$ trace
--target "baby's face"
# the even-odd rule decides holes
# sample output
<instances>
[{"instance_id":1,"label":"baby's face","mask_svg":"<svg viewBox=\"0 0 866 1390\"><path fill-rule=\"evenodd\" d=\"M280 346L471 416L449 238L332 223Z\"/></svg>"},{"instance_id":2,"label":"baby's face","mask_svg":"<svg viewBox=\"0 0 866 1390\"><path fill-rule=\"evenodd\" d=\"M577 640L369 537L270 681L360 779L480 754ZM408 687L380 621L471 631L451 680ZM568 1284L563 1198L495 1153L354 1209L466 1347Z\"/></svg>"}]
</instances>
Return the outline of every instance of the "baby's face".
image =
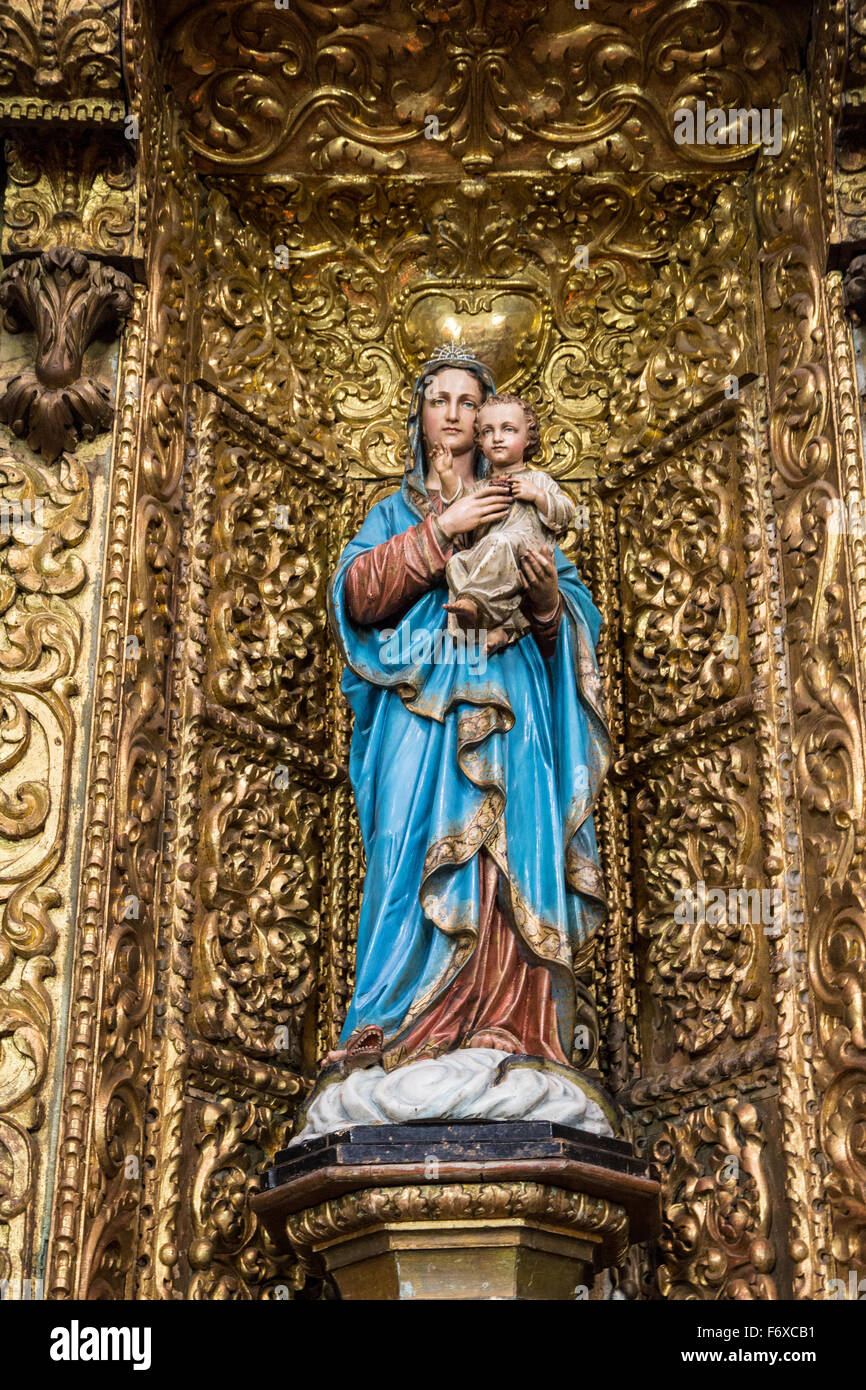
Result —
<instances>
[{"instance_id":1,"label":"baby's face","mask_svg":"<svg viewBox=\"0 0 866 1390\"><path fill-rule=\"evenodd\" d=\"M477 419L477 433L480 446L484 455L495 467L502 468L521 461L528 442L528 424L521 405L509 403L484 406L479 412Z\"/></svg>"}]
</instances>

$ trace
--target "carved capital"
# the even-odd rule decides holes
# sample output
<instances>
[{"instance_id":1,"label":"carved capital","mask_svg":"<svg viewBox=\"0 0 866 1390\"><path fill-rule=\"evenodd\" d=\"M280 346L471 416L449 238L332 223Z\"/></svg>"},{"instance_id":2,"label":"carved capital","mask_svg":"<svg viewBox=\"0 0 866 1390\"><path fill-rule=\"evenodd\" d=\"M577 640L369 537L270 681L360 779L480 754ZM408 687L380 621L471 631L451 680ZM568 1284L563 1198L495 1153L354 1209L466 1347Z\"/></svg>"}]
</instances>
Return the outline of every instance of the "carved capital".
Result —
<instances>
[{"instance_id":1,"label":"carved capital","mask_svg":"<svg viewBox=\"0 0 866 1390\"><path fill-rule=\"evenodd\" d=\"M16 261L0 279L0 309L4 310L6 328L16 333L29 325L36 333L35 365L9 379L0 398L0 419L50 461L112 425L113 413L107 385L81 373L84 353L97 334L115 331L132 306L132 283L126 275L67 247L53 247L36 258Z\"/></svg>"},{"instance_id":2,"label":"carved capital","mask_svg":"<svg viewBox=\"0 0 866 1390\"><path fill-rule=\"evenodd\" d=\"M51 120L68 126L69 121L116 125L124 119L120 0L22 0L0 0L0 46L4 59L0 65L0 116L5 124L29 124L36 120Z\"/></svg>"},{"instance_id":3,"label":"carved capital","mask_svg":"<svg viewBox=\"0 0 866 1390\"><path fill-rule=\"evenodd\" d=\"M6 142L6 186L0 242L0 251L7 263L19 255L32 255L57 243L88 255L104 258L125 269L143 267L139 213L143 198L141 182L136 175L136 151L132 142L111 133L94 133L86 142L62 135L47 141L43 136L20 134Z\"/></svg>"}]
</instances>

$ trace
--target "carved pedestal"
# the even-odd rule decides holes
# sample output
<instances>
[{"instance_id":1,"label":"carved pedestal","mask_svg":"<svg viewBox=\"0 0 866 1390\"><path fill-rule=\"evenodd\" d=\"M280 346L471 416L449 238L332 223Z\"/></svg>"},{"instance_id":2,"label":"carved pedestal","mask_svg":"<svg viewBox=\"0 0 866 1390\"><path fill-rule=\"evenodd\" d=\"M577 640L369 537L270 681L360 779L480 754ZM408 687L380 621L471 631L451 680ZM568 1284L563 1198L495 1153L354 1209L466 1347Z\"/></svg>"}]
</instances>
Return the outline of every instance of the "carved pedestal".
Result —
<instances>
[{"instance_id":1,"label":"carved pedestal","mask_svg":"<svg viewBox=\"0 0 866 1390\"><path fill-rule=\"evenodd\" d=\"M353 1300L462 1299L573 1299L587 1296L598 1270L622 1265L629 1243L648 1239L658 1228L658 1187L627 1144L544 1122L466 1123L393 1126L356 1126L279 1153L266 1190L253 1198L254 1208L278 1245L292 1247L304 1264L331 1274L342 1298Z\"/></svg>"}]
</instances>

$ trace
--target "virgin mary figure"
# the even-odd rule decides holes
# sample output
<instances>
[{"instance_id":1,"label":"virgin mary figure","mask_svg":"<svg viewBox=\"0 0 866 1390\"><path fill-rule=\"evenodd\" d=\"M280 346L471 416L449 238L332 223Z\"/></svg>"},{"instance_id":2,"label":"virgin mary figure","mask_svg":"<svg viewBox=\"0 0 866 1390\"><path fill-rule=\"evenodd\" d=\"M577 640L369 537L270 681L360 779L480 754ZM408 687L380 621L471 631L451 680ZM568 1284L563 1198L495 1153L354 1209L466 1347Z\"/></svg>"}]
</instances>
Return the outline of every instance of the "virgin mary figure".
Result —
<instances>
[{"instance_id":1,"label":"virgin mary figure","mask_svg":"<svg viewBox=\"0 0 866 1390\"><path fill-rule=\"evenodd\" d=\"M526 635L482 661L447 659L445 563L476 527L503 516L511 500L492 482L444 507L427 454L435 442L449 446L457 474L468 483L488 475L474 436L475 413L495 388L490 373L472 354L459 347L442 350L423 366L415 385L408 422L408 454L400 491L373 506L357 535L344 549L329 587L329 617L346 666L341 686L355 714L350 763L367 864L357 943L356 985L338 1047L326 1060L352 1067L378 1063L386 1072L419 1059L479 1047L570 1066L574 1039L574 952L603 920L605 902L592 814L610 758L595 652L601 618L573 565L558 551L529 551L524 557Z\"/></svg>"}]
</instances>

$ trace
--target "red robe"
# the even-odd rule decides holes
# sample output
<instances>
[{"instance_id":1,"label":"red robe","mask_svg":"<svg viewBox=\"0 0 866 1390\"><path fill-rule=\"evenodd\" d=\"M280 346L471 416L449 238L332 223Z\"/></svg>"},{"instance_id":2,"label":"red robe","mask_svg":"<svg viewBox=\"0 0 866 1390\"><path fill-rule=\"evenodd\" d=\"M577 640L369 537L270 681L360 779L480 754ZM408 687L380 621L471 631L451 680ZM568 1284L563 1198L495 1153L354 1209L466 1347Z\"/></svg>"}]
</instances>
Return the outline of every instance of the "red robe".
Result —
<instances>
[{"instance_id":1,"label":"red robe","mask_svg":"<svg viewBox=\"0 0 866 1390\"><path fill-rule=\"evenodd\" d=\"M531 956L507 918L508 907L499 902L499 868L483 848L478 855L480 899L479 933L476 950L448 989L397 1042L389 1059L392 1065L469 1046L490 1046L506 1052L542 1057L569 1064L560 1042L548 968ZM359 625L375 625L402 616L421 595L444 579L445 566L454 549L430 515L423 521L356 558L348 570L345 589L350 618ZM549 622L539 623L526 604L524 610L534 639L544 657L553 655L562 614L561 598ZM435 512L443 510L440 493L429 493Z\"/></svg>"}]
</instances>

